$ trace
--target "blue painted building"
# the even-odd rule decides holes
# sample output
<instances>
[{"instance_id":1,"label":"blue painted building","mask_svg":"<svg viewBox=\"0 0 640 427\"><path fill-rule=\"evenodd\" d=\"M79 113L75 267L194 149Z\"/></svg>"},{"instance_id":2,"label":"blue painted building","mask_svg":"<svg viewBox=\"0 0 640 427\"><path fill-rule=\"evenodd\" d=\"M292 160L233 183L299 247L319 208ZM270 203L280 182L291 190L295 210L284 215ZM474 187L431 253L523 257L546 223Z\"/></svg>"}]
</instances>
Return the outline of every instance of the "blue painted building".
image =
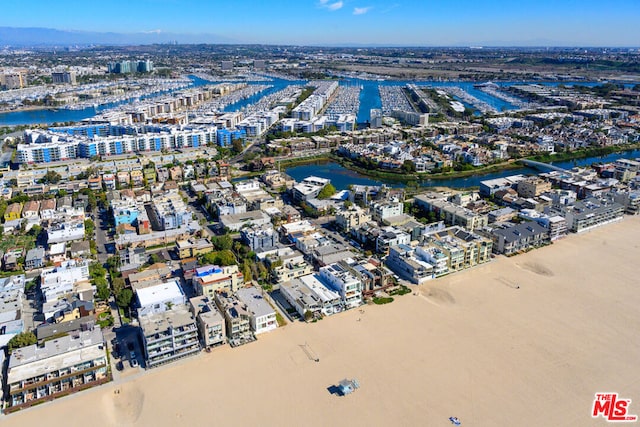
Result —
<instances>
[{"instance_id":1,"label":"blue painted building","mask_svg":"<svg viewBox=\"0 0 640 427\"><path fill-rule=\"evenodd\" d=\"M222 129L218 129L216 135L217 140L217 144L222 147L226 147L231 145L233 140L238 139L246 139L246 131L243 129L240 130L236 129Z\"/></svg>"}]
</instances>

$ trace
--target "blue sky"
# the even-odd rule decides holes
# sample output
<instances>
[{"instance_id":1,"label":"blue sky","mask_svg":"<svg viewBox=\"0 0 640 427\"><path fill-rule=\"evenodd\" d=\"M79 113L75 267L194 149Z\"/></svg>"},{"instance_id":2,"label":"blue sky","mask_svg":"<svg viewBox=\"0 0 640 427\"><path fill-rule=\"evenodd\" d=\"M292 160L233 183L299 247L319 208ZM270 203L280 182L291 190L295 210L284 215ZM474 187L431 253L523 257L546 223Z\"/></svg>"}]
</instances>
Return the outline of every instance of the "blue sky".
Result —
<instances>
[{"instance_id":1,"label":"blue sky","mask_svg":"<svg viewBox=\"0 0 640 427\"><path fill-rule=\"evenodd\" d=\"M640 0L536 0L305 0L103 0L31 0L3 1L0 26L54 28L58 29L124 32L162 31L171 33L214 34L241 43L326 44L361 44L431 46L467 44L531 45L640 46Z\"/></svg>"}]
</instances>

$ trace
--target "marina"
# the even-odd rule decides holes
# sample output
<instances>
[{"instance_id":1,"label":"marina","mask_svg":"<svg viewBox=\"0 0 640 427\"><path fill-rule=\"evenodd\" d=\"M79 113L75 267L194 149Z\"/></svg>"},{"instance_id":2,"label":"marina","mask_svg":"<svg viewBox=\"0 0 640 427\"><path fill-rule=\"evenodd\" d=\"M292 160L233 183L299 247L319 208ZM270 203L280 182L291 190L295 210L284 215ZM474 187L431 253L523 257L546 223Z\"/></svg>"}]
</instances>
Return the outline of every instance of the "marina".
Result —
<instances>
[{"instance_id":1,"label":"marina","mask_svg":"<svg viewBox=\"0 0 640 427\"><path fill-rule=\"evenodd\" d=\"M455 86L449 86L447 87L443 87L440 89L451 95L463 102L472 106L482 113L495 113L499 111L496 108L490 105L486 102L482 101L459 87Z\"/></svg>"},{"instance_id":2,"label":"marina","mask_svg":"<svg viewBox=\"0 0 640 427\"><path fill-rule=\"evenodd\" d=\"M493 97L500 99L513 105L521 109L535 109L541 107L539 103L528 102L514 96L506 93L502 91L500 86L496 84L491 82L480 84L474 87L478 89Z\"/></svg>"},{"instance_id":3,"label":"marina","mask_svg":"<svg viewBox=\"0 0 640 427\"><path fill-rule=\"evenodd\" d=\"M338 89L337 94L330 103L329 107L326 109L325 114L331 119L337 118L339 116L345 114L357 114L360 106L360 93L363 87L359 85L340 85Z\"/></svg>"},{"instance_id":4,"label":"marina","mask_svg":"<svg viewBox=\"0 0 640 427\"><path fill-rule=\"evenodd\" d=\"M399 86L386 86L380 85L379 90L383 113L389 115L392 111L397 110L411 112L415 111L408 99L403 87Z\"/></svg>"},{"instance_id":5,"label":"marina","mask_svg":"<svg viewBox=\"0 0 640 427\"><path fill-rule=\"evenodd\" d=\"M362 123L370 121L370 110L383 107L383 98L389 112L399 107L414 111L402 88L409 84L418 88L426 86L449 93L455 92L454 96L465 94L465 99L459 98L465 103L472 98L474 102L491 112L521 108L515 97L505 94L502 89L488 93L467 82L451 82L388 80L379 81L375 80L346 79L340 81L340 87L356 87L348 90L351 94L346 96L350 104L355 104L353 93L357 88L358 94L357 122ZM179 86L156 92L152 91L139 97L123 96L113 103L99 104L95 101L89 102L79 109L38 109L0 113L0 125L18 125L43 123L47 124L79 121L113 109L122 105L167 94L177 90L186 88L185 80L181 79ZM293 85L303 87L308 83L303 80L283 79L277 78L266 83L255 81L240 81L238 77L220 78L205 73L189 74L190 87L222 83L241 83L247 86L246 91L234 95L220 102L216 102L213 106L226 112L241 111L253 111L259 107L251 107L265 97ZM464 112L464 104L452 97L451 104L456 111ZM566 84L578 84L589 86L597 84L593 82L569 82ZM507 87L513 83L500 83L499 88ZM210 107L203 106L202 112L211 111ZM474 103L468 102L471 107L480 109ZM558 84L551 82L542 84L553 86ZM248 74L247 77L254 78L254 74ZM273 77L266 74L262 77Z\"/></svg>"}]
</instances>

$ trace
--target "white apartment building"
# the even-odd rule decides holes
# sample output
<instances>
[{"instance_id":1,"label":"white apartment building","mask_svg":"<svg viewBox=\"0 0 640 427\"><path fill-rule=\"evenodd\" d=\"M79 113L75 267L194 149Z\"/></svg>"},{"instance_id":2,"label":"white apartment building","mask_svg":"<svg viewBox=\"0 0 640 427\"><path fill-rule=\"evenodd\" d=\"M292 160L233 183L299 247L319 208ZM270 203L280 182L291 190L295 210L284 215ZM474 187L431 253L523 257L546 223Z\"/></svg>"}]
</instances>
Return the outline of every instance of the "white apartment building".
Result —
<instances>
[{"instance_id":1,"label":"white apartment building","mask_svg":"<svg viewBox=\"0 0 640 427\"><path fill-rule=\"evenodd\" d=\"M362 305L362 298L363 284L346 266L341 263L334 263L320 268L320 278L331 288L339 293L346 308L349 309Z\"/></svg>"},{"instance_id":2,"label":"white apartment building","mask_svg":"<svg viewBox=\"0 0 640 427\"><path fill-rule=\"evenodd\" d=\"M266 300L265 300L256 287L251 286L249 287L241 288L237 290L236 295L246 306L250 312L250 322L251 328L256 335L274 330L277 328L276 312Z\"/></svg>"}]
</instances>

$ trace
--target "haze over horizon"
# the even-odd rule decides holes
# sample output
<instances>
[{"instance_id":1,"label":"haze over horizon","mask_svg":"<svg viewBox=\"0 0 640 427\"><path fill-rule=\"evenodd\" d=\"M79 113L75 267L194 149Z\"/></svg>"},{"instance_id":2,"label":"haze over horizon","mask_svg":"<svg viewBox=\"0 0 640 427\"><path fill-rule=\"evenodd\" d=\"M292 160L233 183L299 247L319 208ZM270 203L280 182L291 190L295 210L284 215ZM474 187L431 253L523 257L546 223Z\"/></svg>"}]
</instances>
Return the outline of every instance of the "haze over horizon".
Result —
<instances>
[{"instance_id":1,"label":"haze over horizon","mask_svg":"<svg viewBox=\"0 0 640 427\"><path fill-rule=\"evenodd\" d=\"M636 22L640 12L640 3L636 0L619 0L614 7L594 0L556 2L547 0L511 2L507 8L500 0L484 1L461 0L454 5L442 0L425 1L341 0L304 0L297 2L278 0L269 1L239 0L228 2L201 0L112 0L107 9L103 5L73 0L59 0L54 9L46 0L29 0L4 4L0 26L12 27L17 31L29 28L50 29L80 33L115 33L136 43L133 36L140 36L142 43L165 42L172 38L181 43L230 43L310 45L453 46L469 45L500 46L593 46L630 47L639 46L640 28ZM0 45L12 44L6 33L0 40ZM56 40L41 40L50 44Z\"/></svg>"}]
</instances>

